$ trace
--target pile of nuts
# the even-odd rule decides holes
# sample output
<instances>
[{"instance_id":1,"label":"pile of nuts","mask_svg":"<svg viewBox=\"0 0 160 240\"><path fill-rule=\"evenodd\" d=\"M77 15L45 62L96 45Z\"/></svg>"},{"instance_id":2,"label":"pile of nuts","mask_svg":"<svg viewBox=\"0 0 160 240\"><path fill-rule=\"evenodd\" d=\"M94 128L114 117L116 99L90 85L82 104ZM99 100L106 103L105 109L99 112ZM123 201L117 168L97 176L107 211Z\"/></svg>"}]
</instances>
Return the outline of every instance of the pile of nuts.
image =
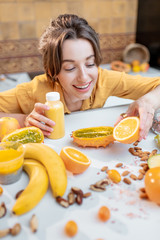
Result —
<instances>
[{"instance_id":1,"label":"pile of nuts","mask_svg":"<svg viewBox=\"0 0 160 240\"><path fill-rule=\"evenodd\" d=\"M83 193L83 192L80 188L74 187L73 186L67 196L67 201L65 198L61 197L60 196L56 198L57 203L58 203L62 206L66 208L75 203L78 203L76 204L81 205L83 201L83 198L87 198L87 197L91 196L91 192Z\"/></svg>"},{"instance_id":2,"label":"pile of nuts","mask_svg":"<svg viewBox=\"0 0 160 240\"><path fill-rule=\"evenodd\" d=\"M12 228L8 228L1 230L0 231L0 238L7 236L8 234L12 234L10 235L14 236L18 235L21 231L21 225L18 223L16 223ZM34 214L33 214L29 222L30 228L33 233L35 233L38 229L38 220L36 215ZM7 212L7 209L5 204L3 201L0 206L0 218L6 217L5 216ZM3 189L4 188L0 187L0 193L1 193L0 195L2 195L3 191ZM18 194L16 194L16 199L18 196Z\"/></svg>"}]
</instances>

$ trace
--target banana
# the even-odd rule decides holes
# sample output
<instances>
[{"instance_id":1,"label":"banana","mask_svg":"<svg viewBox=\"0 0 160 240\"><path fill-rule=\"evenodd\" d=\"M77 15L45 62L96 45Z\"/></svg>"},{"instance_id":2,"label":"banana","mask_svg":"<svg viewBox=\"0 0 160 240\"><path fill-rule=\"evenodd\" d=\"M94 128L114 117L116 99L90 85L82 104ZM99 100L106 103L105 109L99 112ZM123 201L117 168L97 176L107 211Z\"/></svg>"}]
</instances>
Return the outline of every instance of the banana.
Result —
<instances>
[{"instance_id":1,"label":"banana","mask_svg":"<svg viewBox=\"0 0 160 240\"><path fill-rule=\"evenodd\" d=\"M29 183L25 189L17 199L12 209L12 212L17 215L21 215L29 211L35 207L40 201L43 197L47 191L49 182L48 177L46 170L43 165L33 159L25 159L24 162L23 168L27 173L29 176Z\"/></svg>"},{"instance_id":2,"label":"banana","mask_svg":"<svg viewBox=\"0 0 160 240\"><path fill-rule=\"evenodd\" d=\"M45 167L48 173L49 178L52 190L53 195L56 199L57 196L63 196L66 190L67 184L67 175L65 166L63 161L61 158L53 149L46 145L41 143L28 143L24 145L25 147L25 153L24 158L33 158L36 160L41 162Z\"/></svg>"}]
</instances>

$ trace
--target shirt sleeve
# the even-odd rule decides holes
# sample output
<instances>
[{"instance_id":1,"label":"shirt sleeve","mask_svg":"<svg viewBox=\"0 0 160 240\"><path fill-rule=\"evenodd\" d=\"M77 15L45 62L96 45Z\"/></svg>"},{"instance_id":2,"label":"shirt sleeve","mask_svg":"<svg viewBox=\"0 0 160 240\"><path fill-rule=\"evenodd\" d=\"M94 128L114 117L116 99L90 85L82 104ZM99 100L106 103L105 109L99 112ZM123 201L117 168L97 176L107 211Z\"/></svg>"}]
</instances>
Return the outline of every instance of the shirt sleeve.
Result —
<instances>
[{"instance_id":1,"label":"shirt sleeve","mask_svg":"<svg viewBox=\"0 0 160 240\"><path fill-rule=\"evenodd\" d=\"M127 74L123 72L119 72L105 69L98 68L98 78L97 83L92 92L91 98L84 100L82 107L82 110L84 110L92 108L98 108L103 107L108 97L113 96L129 99L135 100L139 98L147 93L152 90L159 85L160 85L160 77L143 77L139 75L133 75Z\"/></svg>"},{"instance_id":2,"label":"shirt sleeve","mask_svg":"<svg viewBox=\"0 0 160 240\"><path fill-rule=\"evenodd\" d=\"M22 113L26 114L29 113L33 105L32 94L32 92L28 90L28 85L31 85L28 83L25 83L17 85L17 87L10 90L6 91L0 93L0 110L1 112L12 113Z\"/></svg>"},{"instance_id":3,"label":"shirt sleeve","mask_svg":"<svg viewBox=\"0 0 160 240\"><path fill-rule=\"evenodd\" d=\"M139 98L152 90L159 85L160 85L160 77L143 77L139 75L130 75L123 72L124 73L114 71L102 70L99 74L99 80L97 86L97 90L100 90L104 96L108 97L111 96L115 96L123 98L127 98L130 99L135 100Z\"/></svg>"}]
</instances>

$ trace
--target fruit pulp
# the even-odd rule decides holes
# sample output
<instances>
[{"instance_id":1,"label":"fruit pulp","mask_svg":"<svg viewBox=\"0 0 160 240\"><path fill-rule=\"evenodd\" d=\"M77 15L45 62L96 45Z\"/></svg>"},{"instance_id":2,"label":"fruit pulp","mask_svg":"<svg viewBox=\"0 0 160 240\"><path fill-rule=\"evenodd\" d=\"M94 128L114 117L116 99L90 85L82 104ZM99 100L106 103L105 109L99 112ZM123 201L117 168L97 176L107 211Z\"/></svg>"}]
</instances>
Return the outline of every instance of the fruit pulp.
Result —
<instances>
[{"instance_id":1,"label":"fruit pulp","mask_svg":"<svg viewBox=\"0 0 160 240\"><path fill-rule=\"evenodd\" d=\"M60 101L47 101L46 104L47 105L51 108L50 109L45 111L45 116L50 119L54 121L55 123L55 127L54 125L53 130L52 133L47 137L53 139L58 139L64 137L65 133L64 120L64 110L63 103Z\"/></svg>"}]
</instances>

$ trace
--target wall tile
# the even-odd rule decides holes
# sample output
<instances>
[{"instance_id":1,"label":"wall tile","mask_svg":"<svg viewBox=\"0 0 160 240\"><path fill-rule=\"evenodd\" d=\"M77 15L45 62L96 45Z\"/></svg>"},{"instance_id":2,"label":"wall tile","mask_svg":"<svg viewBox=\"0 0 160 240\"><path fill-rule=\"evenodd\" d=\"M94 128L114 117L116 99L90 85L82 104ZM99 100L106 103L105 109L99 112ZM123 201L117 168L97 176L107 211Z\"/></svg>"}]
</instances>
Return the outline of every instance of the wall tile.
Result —
<instances>
[{"instance_id":1,"label":"wall tile","mask_svg":"<svg viewBox=\"0 0 160 240\"><path fill-rule=\"evenodd\" d=\"M99 15L99 17L104 19L104 21L106 17L107 18L112 17L113 12L112 5L112 1L110 0L101 0L103 1L99 1L98 4L98 10L97 8Z\"/></svg>"},{"instance_id":2,"label":"wall tile","mask_svg":"<svg viewBox=\"0 0 160 240\"><path fill-rule=\"evenodd\" d=\"M75 14L79 16L83 16L83 1L79 2L81 1L71 1L73 2L68 2L67 5L67 11L66 12L68 13Z\"/></svg>"},{"instance_id":3,"label":"wall tile","mask_svg":"<svg viewBox=\"0 0 160 240\"><path fill-rule=\"evenodd\" d=\"M35 22L23 22L19 23L19 29L20 35L20 39L28 39L35 38L36 36L36 31Z\"/></svg>"},{"instance_id":4,"label":"wall tile","mask_svg":"<svg viewBox=\"0 0 160 240\"><path fill-rule=\"evenodd\" d=\"M126 17L127 13L127 11L126 0L115 0L117 1L112 1L112 11L113 17ZM128 2L131 0L127 0Z\"/></svg>"},{"instance_id":5,"label":"wall tile","mask_svg":"<svg viewBox=\"0 0 160 240\"><path fill-rule=\"evenodd\" d=\"M15 3L1 3L0 6L1 10L0 14L1 12L0 20L1 18L1 22L10 22L17 21L17 4Z\"/></svg>"},{"instance_id":6,"label":"wall tile","mask_svg":"<svg viewBox=\"0 0 160 240\"><path fill-rule=\"evenodd\" d=\"M42 20L44 20L48 18L48 20L51 16L52 10L51 11L52 5L52 3L48 1L44 2L43 0L43 2L39 1L41 2L36 2L34 3L35 9L35 18L37 21Z\"/></svg>"},{"instance_id":7,"label":"wall tile","mask_svg":"<svg viewBox=\"0 0 160 240\"><path fill-rule=\"evenodd\" d=\"M111 33L112 31L112 23L111 18L103 18L105 19L101 18L100 18L98 22L98 32L101 34L107 33Z\"/></svg>"},{"instance_id":8,"label":"wall tile","mask_svg":"<svg viewBox=\"0 0 160 240\"><path fill-rule=\"evenodd\" d=\"M134 17L136 20L137 16L138 4L138 0L128 0L130 1L126 1L127 15L127 16L132 17ZM144 6L145 8L145 3Z\"/></svg>"},{"instance_id":9,"label":"wall tile","mask_svg":"<svg viewBox=\"0 0 160 240\"><path fill-rule=\"evenodd\" d=\"M67 13L68 8L67 7L67 2L65 1L56 2L58 1L54 2L52 2L51 8L52 12L51 16L53 19L58 17L58 15L62 14Z\"/></svg>"},{"instance_id":10,"label":"wall tile","mask_svg":"<svg viewBox=\"0 0 160 240\"><path fill-rule=\"evenodd\" d=\"M97 20L99 16L98 6L98 2L96 1L87 0L83 2L83 13L84 19L85 17L88 21L92 19L93 19Z\"/></svg>"},{"instance_id":11,"label":"wall tile","mask_svg":"<svg viewBox=\"0 0 160 240\"><path fill-rule=\"evenodd\" d=\"M17 16L19 22L20 21L31 21L35 20L34 8L32 3L30 2L29 4L28 2L26 3L27 2L21 3L21 1L18 5L17 13L18 17Z\"/></svg>"},{"instance_id":12,"label":"wall tile","mask_svg":"<svg viewBox=\"0 0 160 240\"><path fill-rule=\"evenodd\" d=\"M129 33L137 31L136 30L136 22L135 18L127 18L126 21L126 32Z\"/></svg>"},{"instance_id":13,"label":"wall tile","mask_svg":"<svg viewBox=\"0 0 160 240\"><path fill-rule=\"evenodd\" d=\"M110 21L112 21L111 25L112 29L112 33L124 33L126 30L126 22L125 18L114 18Z\"/></svg>"},{"instance_id":14,"label":"wall tile","mask_svg":"<svg viewBox=\"0 0 160 240\"><path fill-rule=\"evenodd\" d=\"M45 20L37 21L36 21L35 25L36 31L36 38L39 38L42 34L47 26L49 25L50 19Z\"/></svg>"},{"instance_id":15,"label":"wall tile","mask_svg":"<svg viewBox=\"0 0 160 240\"><path fill-rule=\"evenodd\" d=\"M1 40L8 40L19 39L19 31L18 24L17 22L14 22L10 23L1 23L1 31L2 35Z\"/></svg>"}]
</instances>

